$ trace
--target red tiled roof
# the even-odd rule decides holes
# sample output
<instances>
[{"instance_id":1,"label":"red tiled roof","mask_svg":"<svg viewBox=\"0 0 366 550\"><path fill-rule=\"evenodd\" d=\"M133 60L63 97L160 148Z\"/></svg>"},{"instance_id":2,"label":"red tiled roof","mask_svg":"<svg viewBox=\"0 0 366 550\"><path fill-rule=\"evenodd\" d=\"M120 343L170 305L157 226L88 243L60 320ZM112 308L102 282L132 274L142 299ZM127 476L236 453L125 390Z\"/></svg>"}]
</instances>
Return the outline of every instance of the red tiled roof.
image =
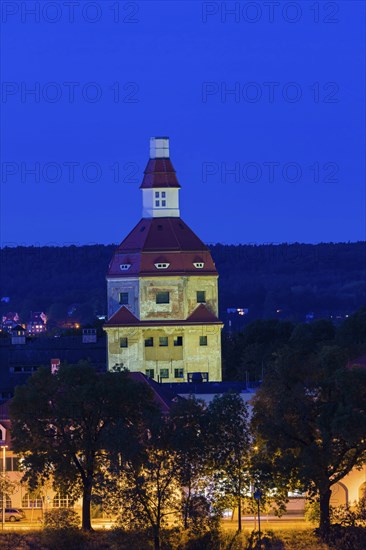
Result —
<instances>
[{"instance_id":1,"label":"red tiled roof","mask_svg":"<svg viewBox=\"0 0 366 550\"><path fill-rule=\"evenodd\" d=\"M138 318L127 308L123 306L108 320L109 321L105 324L114 326L118 325L122 325L122 326L138 324L139 322Z\"/></svg>"},{"instance_id":2,"label":"red tiled roof","mask_svg":"<svg viewBox=\"0 0 366 550\"><path fill-rule=\"evenodd\" d=\"M218 274L208 248L194 233L181 218L167 217L165 218L143 218L122 242L115 252L109 267L108 276L117 277L129 277L138 275L157 276L184 274ZM163 255L166 262L170 264L168 268L163 270L156 268L154 264L159 262ZM193 264L198 261L204 263L204 267L200 269L195 268ZM128 270L121 271L120 264L132 264Z\"/></svg>"},{"instance_id":3,"label":"red tiled roof","mask_svg":"<svg viewBox=\"0 0 366 550\"><path fill-rule=\"evenodd\" d=\"M192 313L187 319L188 322L201 323L221 323L217 317L209 310L207 308L204 304L200 304Z\"/></svg>"},{"instance_id":4,"label":"red tiled roof","mask_svg":"<svg viewBox=\"0 0 366 550\"><path fill-rule=\"evenodd\" d=\"M122 242L118 248L119 251L130 252L140 250L145 252L158 251L195 251L208 250L207 246L202 242L182 219L177 217L167 217L163 218L142 218L135 227Z\"/></svg>"},{"instance_id":5,"label":"red tiled roof","mask_svg":"<svg viewBox=\"0 0 366 550\"><path fill-rule=\"evenodd\" d=\"M140 320L136 317L123 305L104 325L104 327L128 327L135 326L147 328L151 328L161 326L180 326L191 325L214 324L222 325L221 321L202 304L185 320L164 319L154 320Z\"/></svg>"},{"instance_id":6,"label":"red tiled roof","mask_svg":"<svg viewBox=\"0 0 366 550\"><path fill-rule=\"evenodd\" d=\"M144 172L144 177L140 188L180 188L180 185L177 179L175 170L170 159L168 158L158 158L156 159L150 159Z\"/></svg>"}]
</instances>

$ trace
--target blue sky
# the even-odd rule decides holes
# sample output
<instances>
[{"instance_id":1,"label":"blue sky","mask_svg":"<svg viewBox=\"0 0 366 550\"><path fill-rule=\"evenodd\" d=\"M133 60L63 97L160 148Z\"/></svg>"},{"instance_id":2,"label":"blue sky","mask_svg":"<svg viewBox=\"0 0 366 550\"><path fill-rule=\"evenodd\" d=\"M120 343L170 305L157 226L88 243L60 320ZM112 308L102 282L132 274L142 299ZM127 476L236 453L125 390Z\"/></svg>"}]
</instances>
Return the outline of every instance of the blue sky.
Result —
<instances>
[{"instance_id":1,"label":"blue sky","mask_svg":"<svg viewBox=\"0 0 366 550\"><path fill-rule=\"evenodd\" d=\"M1 151L2 171L1 194L1 245L26 245L108 243L120 241L141 217L141 194L139 187L148 158L150 136L171 136L171 157L181 184L181 216L205 242L241 243L357 241L365 239L365 2L314 2L161 2L155 1L129 2L104 0L97 2L29 2L2 2L1 69Z\"/></svg>"}]
</instances>

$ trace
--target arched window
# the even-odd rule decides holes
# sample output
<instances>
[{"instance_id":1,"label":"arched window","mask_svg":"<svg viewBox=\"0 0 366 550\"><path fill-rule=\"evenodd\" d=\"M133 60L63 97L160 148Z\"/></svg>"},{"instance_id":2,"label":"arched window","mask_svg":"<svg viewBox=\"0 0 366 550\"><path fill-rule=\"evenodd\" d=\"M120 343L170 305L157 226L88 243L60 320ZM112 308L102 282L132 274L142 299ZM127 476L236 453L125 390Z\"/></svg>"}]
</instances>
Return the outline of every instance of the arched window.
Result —
<instances>
[{"instance_id":1,"label":"arched window","mask_svg":"<svg viewBox=\"0 0 366 550\"><path fill-rule=\"evenodd\" d=\"M66 508L72 505L72 503L67 494L59 493L58 493L54 496L53 501L53 507L56 508Z\"/></svg>"},{"instance_id":2,"label":"arched window","mask_svg":"<svg viewBox=\"0 0 366 550\"><path fill-rule=\"evenodd\" d=\"M9 495L6 494L5 496L6 498L6 503L5 508L10 508L12 507L12 503L10 498ZM2 495L0 495L0 508L2 509L3 502L2 499Z\"/></svg>"},{"instance_id":3,"label":"arched window","mask_svg":"<svg viewBox=\"0 0 366 550\"><path fill-rule=\"evenodd\" d=\"M38 493L32 494L34 493L27 493L23 496L22 501L22 508L42 508L43 502L41 495Z\"/></svg>"},{"instance_id":4,"label":"arched window","mask_svg":"<svg viewBox=\"0 0 366 550\"><path fill-rule=\"evenodd\" d=\"M348 505L348 490L346 486L342 483L341 482L337 482L332 486L331 493L331 497L330 502L332 506Z\"/></svg>"}]
</instances>

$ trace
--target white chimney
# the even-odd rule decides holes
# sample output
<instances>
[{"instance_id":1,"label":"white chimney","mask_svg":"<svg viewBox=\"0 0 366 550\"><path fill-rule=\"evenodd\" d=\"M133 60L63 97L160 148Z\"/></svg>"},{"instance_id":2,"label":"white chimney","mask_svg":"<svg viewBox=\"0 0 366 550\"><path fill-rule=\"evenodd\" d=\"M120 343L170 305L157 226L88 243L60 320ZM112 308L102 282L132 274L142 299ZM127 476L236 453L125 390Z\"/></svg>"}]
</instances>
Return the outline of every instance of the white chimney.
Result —
<instances>
[{"instance_id":1,"label":"white chimney","mask_svg":"<svg viewBox=\"0 0 366 550\"><path fill-rule=\"evenodd\" d=\"M169 158L169 137L150 137L150 159L163 158Z\"/></svg>"}]
</instances>

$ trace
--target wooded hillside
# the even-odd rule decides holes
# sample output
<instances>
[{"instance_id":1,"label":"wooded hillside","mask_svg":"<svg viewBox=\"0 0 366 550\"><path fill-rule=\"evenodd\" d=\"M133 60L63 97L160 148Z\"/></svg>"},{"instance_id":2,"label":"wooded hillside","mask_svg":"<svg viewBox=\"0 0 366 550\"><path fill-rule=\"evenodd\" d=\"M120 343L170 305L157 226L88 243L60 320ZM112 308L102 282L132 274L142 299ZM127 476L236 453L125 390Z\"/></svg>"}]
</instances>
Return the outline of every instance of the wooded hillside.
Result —
<instances>
[{"instance_id":1,"label":"wooded hillside","mask_svg":"<svg viewBox=\"0 0 366 550\"><path fill-rule=\"evenodd\" d=\"M242 245L238 246L217 244L209 246L220 275L219 283L221 316L225 316L227 308L241 307L249 309L248 321L259 318L279 317L302 321L307 313L314 312L316 316L343 315L351 313L366 303L366 242L308 245L303 244L259 245ZM22 320L28 319L30 311L44 311L53 319L64 317L73 305L80 322L88 322L97 314L106 314L106 287L105 276L115 245L94 245L77 247L23 247L5 248L1 250L1 297L8 297L9 301L1 302L0 314L10 311L18 311Z\"/></svg>"}]
</instances>

